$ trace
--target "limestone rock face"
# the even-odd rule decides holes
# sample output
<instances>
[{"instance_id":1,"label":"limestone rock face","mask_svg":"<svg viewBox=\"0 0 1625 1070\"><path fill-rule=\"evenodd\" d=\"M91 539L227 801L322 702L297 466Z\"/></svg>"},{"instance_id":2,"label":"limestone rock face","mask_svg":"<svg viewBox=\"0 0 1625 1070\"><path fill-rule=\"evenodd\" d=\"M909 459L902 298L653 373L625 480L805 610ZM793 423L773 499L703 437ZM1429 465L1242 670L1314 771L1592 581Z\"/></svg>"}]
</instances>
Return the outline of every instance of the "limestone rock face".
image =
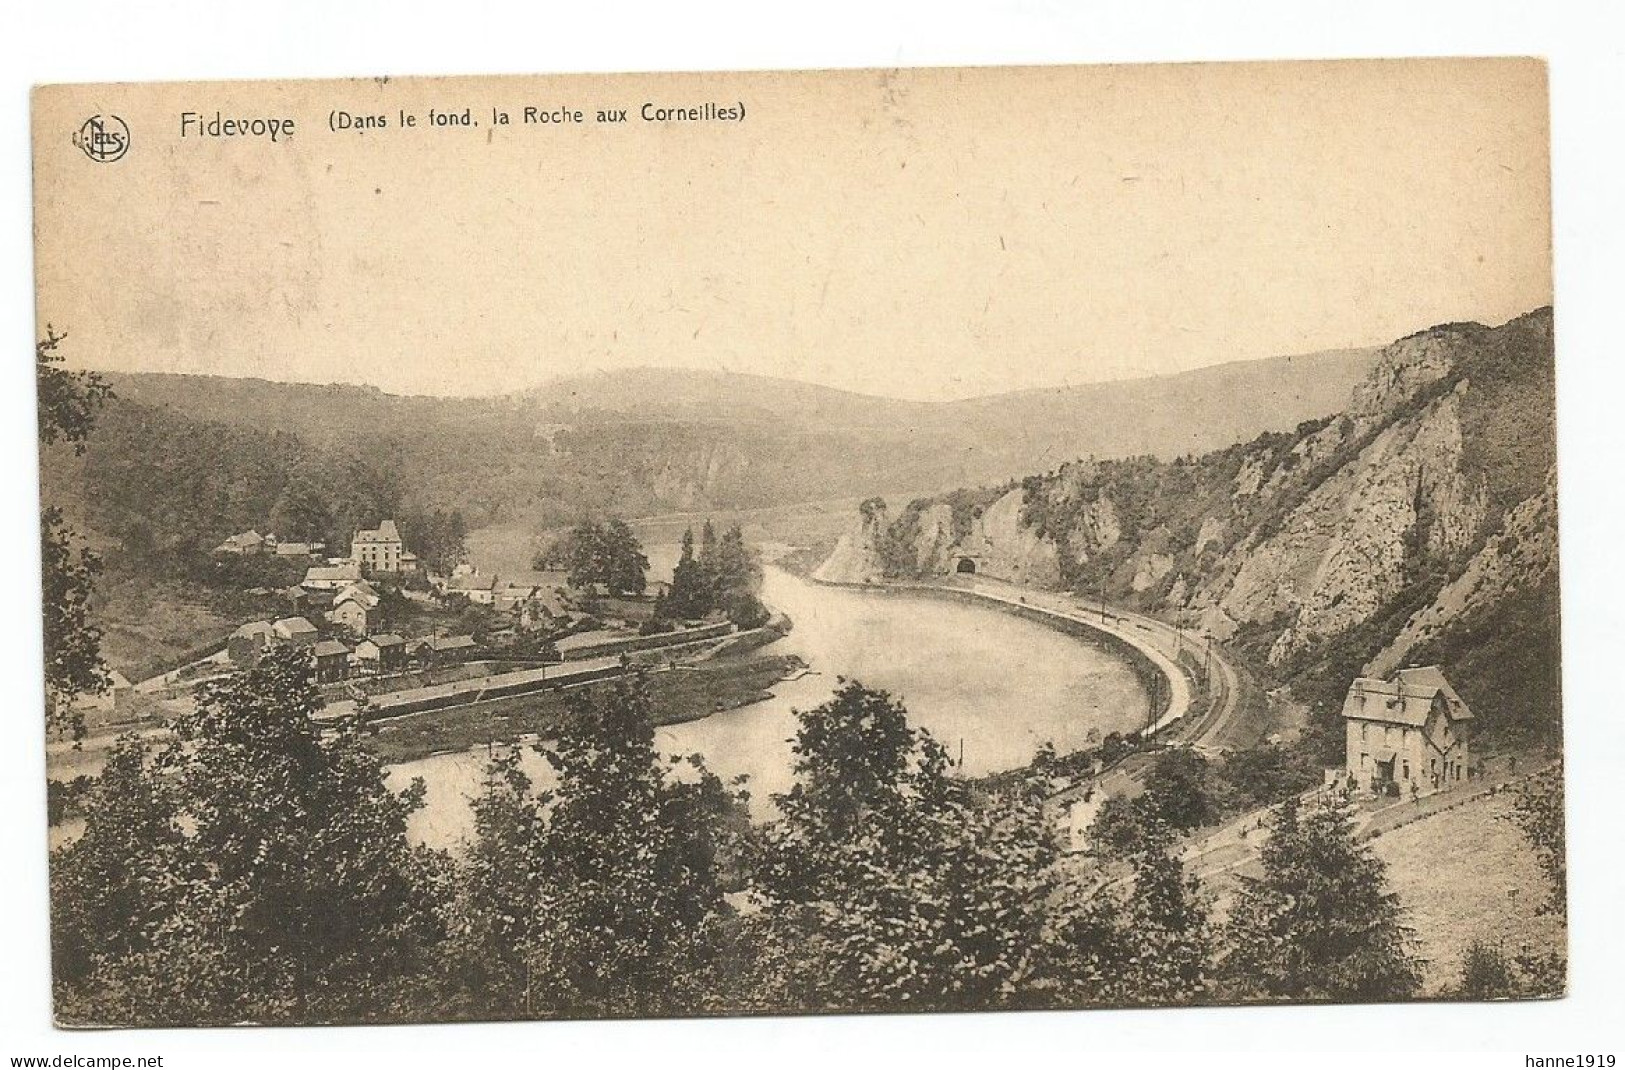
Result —
<instances>
[{"instance_id":1,"label":"limestone rock face","mask_svg":"<svg viewBox=\"0 0 1625 1070\"><path fill-rule=\"evenodd\" d=\"M862 584L880 582L884 577L885 569L880 547L890 520L887 507L883 499L870 499L860 510L857 523L852 530L840 536L832 553L813 573L814 578L823 582Z\"/></svg>"},{"instance_id":2,"label":"limestone rock face","mask_svg":"<svg viewBox=\"0 0 1625 1070\"><path fill-rule=\"evenodd\" d=\"M1400 339L1383 350L1376 365L1353 392L1348 413L1357 418L1379 417L1412 396L1423 387L1449 374L1463 348L1481 344L1491 330L1479 324L1449 324Z\"/></svg>"},{"instance_id":3,"label":"limestone rock face","mask_svg":"<svg viewBox=\"0 0 1625 1070\"><path fill-rule=\"evenodd\" d=\"M680 509L696 508L724 497L723 489L740 484L747 477L751 459L735 444L711 444L669 459L652 474L652 491L659 500Z\"/></svg>"},{"instance_id":4,"label":"limestone rock face","mask_svg":"<svg viewBox=\"0 0 1625 1070\"><path fill-rule=\"evenodd\" d=\"M843 541L830 563L854 575L873 573L877 546L928 575L951 573L968 556L979 573L1038 586L1087 585L1133 606L1195 622L1221 641L1238 637L1279 665L1319 650L1376 621L1384 630L1356 640L1380 651L1368 671L1384 676L1464 614L1492 606L1522 585L1540 583L1556 570L1554 453L1550 430L1551 310L1541 309L1496 328L1452 323L1401 339L1384 349L1343 410L1197 458L1163 463L1150 458L1074 461L1003 492L960 492L911 507L904 548L885 542L886 532L866 525Z\"/></svg>"},{"instance_id":5,"label":"limestone rock face","mask_svg":"<svg viewBox=\"0 0 1625 1070\"><path fill-rule=\"evenodd\" d=\"M954 548L956 557L967 554L980 557L979 571L997 578L1040 586L1055 586L1061 579L1056 546L1020 522L1024 494L1018 488L1003 495L974 522L972 533Z\"/></svg>"},{"instance_id":6,"label":"limestone rock face","mask_svg":"<svg viewBox=\"0 0 1625 1070\"><path fill-rule=\"evenodd\" d=\"M1483 490L1472 487L1463 472L1460 404L1462 385L1415 416L1386 426L1367 446L1314 490L1286 519L1279 532L1251 547L1218 604L1226 616L1238 622L1267 621L1288 614L1293 618L1271 648L1270 659L1276 663L1305 646L1337 634L1368 618L1401 589L1407 579L1406 567L1419 549L1446 555L1467 549L1484 521L1486 506Z\"/></svg>"},{"instance_id":7,"label":"limestone rock face","mask_svg":"<svg viewBox=\"0 0 1625 1070\"><path fill-rule=\"evenodd\" d=\"M1524 587L1530 587L1555 574L1558 566L1555 468L1551 470L1545 490L1517 505L1508 515L1501 534L1487 540L1460 575L1447 584L1431 603L1408 619L1396 637L1366 666L1366 675L1385 676L1404 664L1410 651L1441 632L1448 623Z\"/></svg>"}]
</instances>

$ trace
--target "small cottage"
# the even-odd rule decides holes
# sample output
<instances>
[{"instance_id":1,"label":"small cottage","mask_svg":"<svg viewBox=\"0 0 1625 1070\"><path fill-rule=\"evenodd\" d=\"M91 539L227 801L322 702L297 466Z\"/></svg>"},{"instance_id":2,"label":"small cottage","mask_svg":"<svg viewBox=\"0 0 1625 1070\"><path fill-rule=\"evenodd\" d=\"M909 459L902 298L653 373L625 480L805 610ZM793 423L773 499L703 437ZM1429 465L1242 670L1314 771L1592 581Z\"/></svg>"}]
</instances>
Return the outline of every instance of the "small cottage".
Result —
<instances>
[{"instance_id":1,"label":"small cottage","mask_svg":"<svg viewBox=\"0 0 1625 1070\"><path fill-rule=\"evenodd\" d=\"M276 639L284 643L297 646L308 646L315 645L319 638L318 630L306 618L297 616L276 620L272 626Z\"/></svg>"},{"instance_id":2,"label":"small cottage","mask_svg":"<svg viewBox=\"0 0 1625 1070\"><path fill-rule=\"evenodd\" d=\"M227 651L230 661L239 668L253 665L265 651L277 643L277 635L270 621L261 620L244 624L236 629L228 639Z\"/></svg>"},{"instance_id":3,"label":"small cottage","mask_svg":"<svg viewBox=\"0 0 1625 1070\"><path fill-rule=\"evenodd\" d=\"M472 635L438 636L424 638L416 643L413 652L415 657L424 665L444 665L463 661L472 656L477 649L477 645Z\"/></svg>"},{"instance_id":4,"label":"small cottage","mask_svg":"<svg viewBox=\"0 0 1625 1070\"><path fill-rule=\"evenodd\" d=\"M386 633L362 639L351 656L352 661L361 671L374 673L396 671L404 666L406 655L406 643L402 636Z\"/></svg>"},{"instance_id":5,"label":"small cottage","mask_svg":"<svg viewBox=\"0 0 1625 1070\"><path fill-rule=\"evenodd\" d=\"M319 683L326 683L344 680L348 674L350 650L344 643L329 639L317 643L314 649L316 678Z\"/></svg>"}]
</instances>

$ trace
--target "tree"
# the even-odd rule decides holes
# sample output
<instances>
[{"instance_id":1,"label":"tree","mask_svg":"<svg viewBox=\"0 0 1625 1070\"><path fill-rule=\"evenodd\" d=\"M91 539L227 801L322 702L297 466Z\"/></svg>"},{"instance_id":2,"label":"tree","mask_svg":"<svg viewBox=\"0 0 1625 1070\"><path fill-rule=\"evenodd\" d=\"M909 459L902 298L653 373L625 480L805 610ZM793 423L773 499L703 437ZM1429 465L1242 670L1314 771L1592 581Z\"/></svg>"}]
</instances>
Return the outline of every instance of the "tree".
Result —
<instances>
[{"instance_id":1,"label":"tree","mask_svg":"<svg viewBox=\"0 0 1625 1070\"><path fill-rule=\"evenodd\" d=\"M448 972L453 976L454 1009L472 1017L512 1018L533 1017L539 1008L537 992L547 993L546 978L533 976L533 949L543 931L536 906L544 900L549 871L545 861L546 824L543 814L552 794L534 795L530 778L523 772L517 748L493 758L487 767L482 793L472 801L475 836L461 874L459 902L453 916Z\"/></svg>"},{"instance_id":2,"label":"tree","mask_svg":"<svg viewBox=\"0 0 1625 1070\"><path fill-rule=\"evenodd\" d=\"M82 713L73 708L74 695L97 694L104 692L109 678L100 654L100 632L89 619L94 580L102 565L98 556L79 543L57 506L46 505L40 515L44 619L44 645L47 728L81 738L85 731ZM36 341L36 372L39 410L38 437L42 450L59 443L70 446L77 455L84 453L98 410L114 396L110 387L96 372L70 372L58 366L65 359L59 350L64 337L47 324L46 337Z\"/></svg>"},{"instance_id":3,"label":"tree","mask_svg":"<svg viewBox=\"0 0 1625 1070\"><path fill-rule=\"evenodd\" d=\"M885 693L844 681L833 699L803 714L794 747L797 781L789 793L774 797L782 817L763 830L754 879L764 907L746 921L754 951L743 1000L747 1006L830 1010L987 1008L1007 999L1041 930L1045 900L1053 886L1056 851L1035 790L1024 784L999 797L980 796L970 784L951 775L946 751L926 733L909 728L903 706Z\"/></svg>"},{"instance_id":4,"label":"tree","mask_svg":"<svg viewBox=\"0 0 1625 1070\"><path fill-rule=\"evenodd\" d=\"M59 890L68 901L89 905L59 918L58 946L88 948L89 971L70 979L66 1004L87 1021L122 1024L219 1024L243 1021L316 1023L396 1018L429 1007L423 986L438 955L445 860L406 841L406 818L423 801L422 781L400 794L385 788L380 761L364 748L353 724L325 731L310 717L319 707L308 652L290 649L267 653L253 669L199 689L196 712L178 720L175 736L147 770L138 757L121 756L114 781L87 804L87 827L115 827L113 834L87 838L58 855ZM132 902L153 914L134 918L138 941L110 947L86 927L109 912L130 914ZM131 871L142 896L103 891L95 875Z\"/></svg>"},{"instance_id":5,"label":"tree","mask_svg":"<svg viewBox=\"0 0 1625 1070\"><path fill-rule=\"evenodd\" d=\"M405 544L416 554L427 569L441 575L448 575L467 558L467 523L461 511L455 509L448 511L438 508L428 513L412 513L403 518L402 529Z\"/></svg>"},{"instance_id":6,"label":"tree","mask_svg":"<svg viewBox=\"0 0 1625 1070\"><path fill-rule=\"evenodd\" d=\"M568 581L572 587L582 588L602 583L614 595L641 595L646 588L649 563L636 536L628 525L620 519L612 519L606 525L588 521L577 525L568 536L565 556L569 570Z\"/></svg>"},{"instance_id":7,"label":"tree","mask_svg":"<svg viewBox=\"0 0 1625 1070\"><path fill-rule=\"evenodd\" d=\"M1226 929L1226 943L1231 949L1223 970L1229 990L1236 998L1347 1001L1397 1000L1414 996L1420 984L1421 961L1414 952L1414 935L1404 924L1397 895L1386 889L1386 866L1353 836L1352 815L1344 801L1329 796L1303 810L1294 797L1275 809L1270 839L1262 850L1263 878L1244 880Z\"/></svg>"},{"instance_id":8,"label":"tree","mask_svg":"<svg viewBox=\"0 0 1625 1070\"><path fill-rule=\"evenodd\" d=\"M290 474L270 512L269 519L272 529L285 539L325 542L338 536L336 520L330 502L331 490L323 485L324 480L318 469L301 465Z\"/></svg>"},{"instance_id":9,"label":"tree","mask_svg":"<svg viewBox=\"0 0 1625 1070\"><path fill-rule=\"evenodd\" d=\"M736 626L743 628L760 627L769 615L757 596L762 578L761 567L754 554L746 545L740 527L734 525L718 540L708 519L703 527L699 554L695 555L692 529L686 529L678 563L674 569L671 594L665 604L672 615L685 619L694 619L718 610L723 611Z\"/></svg>"},{"instance_id":10,"label":"tree","mask_svg":"<svg viewBox=\"0 0 1625 1070\"><path fill-rule=\"evenodd\" d=\"M1479 1000L1555 998L1563 994L1566 982L1567 957L1559 952L1537 953L1525 946L1515 955L1510 956L1500 947L1476 941L1469 945L1463 959L1461 974L1454 995L1462 999Z\"/></svg>"},{"instance_id":11,"label":"tree","mask_svg":"<svg viewBox=\"0 0 1625 1070\"><path fill-rule=\"evenodd\" d=\"M85 735L84 715L73 704L76 695L104 693L110 679L100 653L100 630L91 622L91 602L94 580L101 570L100 558L88 549L74 546L75 539L56 507L46 507L41 514L42 589L47 729L70 734L76 741Z\"/></svg>"},{"instance_id":12,"label":"tree","mask_svg":"<svg viewBox=\"0 0 1625 1070\"><path fill-rule=\"evenodd\" d=\"M1218 809L1209 785L1207 760L1191 747L1174 747L1159 754L1146 776L1145 795L1158 817L1173 830L1182 831L1217 823Z\"/></svg>"},{"instance_id":13,"label":"tree","mask_svg":"<svg viewBox=\"0 0 1625 1070\"><path fill-rule=\"evenodd\" d=\"M1112 882L1069 888L1052 921L1026 986L1035 1005L1060 1007L1191 1003L1207 995L1211 986L1216 937L1199 881L1187 875L1172 846L1171 829L1157 824L1129 856L1129 891L1125 894Z\"/></svg>"},{"instance_id":14,"label":"tree","mask_svg":"<svg viewBox=\"0 0 1625 1070\"><path fill-rule=\"evenodd\" d=\"M669 779L656 750L646 684L637 677L616 681L600 694L575 692L566 724L555 743L537 748L557 773L557 788L537 798L513 757L494 762L476 812L479 834L472 859L467 931L483 972L477 983L495 985L497 1005L528 1016L626 1016L692 1012L711 998L719 926L730 912L723 900L719 873L729 837L724 820L735 802L695 758L696 782Z\"/></svg>"},{"instance_id":15,"label":"tree","mask_svg":"<svg viewBox=\"0 0 1625 1070\"><path fill-rule=\"evenodd\" d=\"M1512 968L1506 956L1495 946L1475 941L1468 948L1464 956L1458 994L1465 999L1479 1000L1511 997L1514 993Z\"/></svg>"},{"instance_id":16,"label":"tree","mask_svg":"<svg viewBox=\"0 0 1625 1070\"><path fill-rule=\"evenodd\" d=\"M1566 908L1566 840L1564 810L1564 785L1563 766L1560 762L1531 776L1520 786L1513 805L1512 817L1532 847L1549 884L1547 900L1542 906L1542 912L1562 914Z\"/></svg>"},{"instance_id":17,"label":"tree","mask_svg":"<svg viewBox=\"0 0 1625 1070\"><path fill-rule=\"evenodd\" d=\"M603 580L612 594L638 596L643 594L647 587L647 572L650 564L642 549L641 544L632 530L622 519L614 518L603 528L606 544L605 553L607 568Z\"/></svg>"},{"instance_id":18,"label":"tree","mask_svg":"<svg viewBox=\"0 0 1625 1070\"><path fill-rule=\"evenodd\" d=\"M183 890L204 873L185 846L170 785L153 766L139 740L129 735L118 740L84 801L85 829L76 840L52 853L50 871L52 919L53 982L59 1003L70 1010L76 994L94 974L150 951L179 904Z\"/></svg>"},{"instance_id":19,"label":"tree","mask_svg":"<svg viewBox=\"0 0 1625 1070\"><path fill-rule=\"evenodd\" d=\"M712 607L710 583L703 566L695 558L694 537L692 528L686 528L682 538L679 559L674 568L671 587L662 604L663 614L674 618L688 620L704 616Z\"/></svg>"},{"instance_id":20,"label":"tree","mask_svg":"<svg viewBox=\"0 0 1625 1070\"><path fill-rule=\"evenodd\" d=\"M39 440L42 445L52 445L60 441L73 446L76 453L82 454L98 412L114 395L110 385L96 372L71 372L58 366L65 360L59 348L67 335L57 333L48 323L45 338L36 341L36 370L39 408L38 427Z\"/></svg>"}]
</instances>

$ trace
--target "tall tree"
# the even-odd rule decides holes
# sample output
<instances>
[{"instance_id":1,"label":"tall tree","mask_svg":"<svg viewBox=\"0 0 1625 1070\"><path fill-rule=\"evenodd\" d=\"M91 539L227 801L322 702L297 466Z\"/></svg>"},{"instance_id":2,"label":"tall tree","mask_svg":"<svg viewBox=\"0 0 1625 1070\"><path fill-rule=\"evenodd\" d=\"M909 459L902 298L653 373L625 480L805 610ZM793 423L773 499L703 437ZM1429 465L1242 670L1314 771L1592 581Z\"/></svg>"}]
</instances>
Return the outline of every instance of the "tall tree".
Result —
<instances>
[{"instance_id":1,"label":"tall tree","mask_svg":"<svg viewBox=\"0 0 1625 1070\"><path fill-rule=\"evenodd\" d=\"M1420 984L1421 959L1415 954L1413 932L1405 926L1398 896L1386 888L1386 865L1354 837L1351 812L1342 800L1330 796L1302 809L1295 797L1275 809L1270 838L1262 852L1263 878L1245 880L1226 927L1226 943L1231 949L1224 965L1225 982L1235 998L1352 1001L1398 1000L1414 996Z\"/></svg>"},{"instance_id":2,"label":"tall tree","mask_svg":"<svg viewBox=\"0 0 1625 1070\"><path fill-rule=\"evenodd\" d=\"M47 728L81 738L85 730L82 714L73 707L74 695L103 693L109 681L100 653L100 632L89 619L94 580L102 565L98 556L81 545L57 506L44 505L40 517L44 617L44 644ZM94 372L71 372L59 366L65 357L59 350L64 337L47 324L46 337L36 341L36 372L39 410L38 437L42 450L59 444L71 447L76 454L83 454L98 411L113 395L110 386Z\"/></svg>"},{"instance_id":3,"label":"tall tree","mask_svg":"<svg viewBox=\"0 0 1625 1070\"><path fill-rule=\"evenodd\" d=\"M555 743L539 748L557 775L557 786L547 798L535 798L513 758L495 763L478 809L480 840L475 846L469 932L493 944L485 969L501 990L498 1004L532 1016L619 1016L681 1013L699 1008L709 996L718 929L727 913L719 880L720 816L731 805L719 782L699 765L696 784L670 779L655 747L648 692L642 679L618 680L598 695L577 691L566 726Z\"/></svg>"},{"instance_id":4,"label":"tall tree","mask_svg":"<svg viewBox=\"0 0 1625 1070\"><path fill-rule=\"evenodd\" d=\"M127 868L140 875L141 905L162 915L140 921L143 945L103 950L67 1004L91 1021L176 1025L251 1021L308 1023L386 1019L429 1006L423 987L439 954L443 859L408 845L405 821L424 796L421 781L402 794L386 789L379 760L364 748L353 726L324 731L310 717L320 705L307 652L291 649L268 653L254 668L200 689L196 712L178 721L177 732L154 766L162 791L140 773L139 759L122 758L116 783L131 790L97 793L87 808L87 828L117 821L125 830L83 841L59 855L58 889L68 900L103 905L122 901L96 889L96 876ZM85 927L98 916L91 909L61 918L58 946L97 946Z\"/></svg>"},{"instance_id":5,"label":"tall tree","mask_svg":"<svg viewBox=\"0 0 1625 1070\"><path fill-rule=\"evenodd\" d=\"M1045 900L1053 886L1054 845L1036 794L1025 789L989 799L952 774L945 750L926 733L909 728L904 707L884 693L843 682L834 699L802 715L795 746L797 782L789 793L775 797L782 817L763 831L756 876L764 908L746 922L757 951L747 972L746 1005L827 1010L987 1008L1006 999L1041 931Z\"/></svg>"},{"instance_id":6,"label":"tall tree","mask_svg":"<svg viewBox=\"0 0 1625 1070\"><path fill-rule=\"evenodd\" d=\"M1024 985L1029 999L1038 1006L1074 1007L1085 1005L1180 1004L1201 1000L1208 992L1212 979L1216 935L1199 882L1186 875L1175 851L1170 826L1153 820L1127 861L1129 892L1121 892L1121 885L1091 874L1091 883L1067 888Z\"/></svg>"},{"instance_id":7,"label":"tall tree","mask_svg":"<svg viewBox=\"0 0 1625 1070\"><path fill-rule=\"evenodd\" d=\"M606 544L607 571L604 581L612 594L639 596L647 589L647 574L649 562L635 533L622 519L614 518L609 521L604 530Z\"/></svg>"},{"instance_id":8,"label":"tall tree","mask_svg":"<svg viewBox=\"0 0 1625 1070\"><path fill-rule=\"evenodd\" d=\"M681 543L679 559L674 568L671 588L662 605L668 616L683 619L698 619L711 609L709 583L702 566L695 556L695 542L692 527L685 529Z\"/></svg>"},{"instance_id":9,"label":"tall tree","mask_svg":"<svg viewBox=\"0 0 1625 1070\"><path fill-rule=\"evenodd\" d=\"M649 563L634 532L624 521L616 518L605 524L582 522L570 532L566 554L569 571L569 583L576 588L602 584L614 595L641 595L646 588Z\"/></svg>"}]
</instances>

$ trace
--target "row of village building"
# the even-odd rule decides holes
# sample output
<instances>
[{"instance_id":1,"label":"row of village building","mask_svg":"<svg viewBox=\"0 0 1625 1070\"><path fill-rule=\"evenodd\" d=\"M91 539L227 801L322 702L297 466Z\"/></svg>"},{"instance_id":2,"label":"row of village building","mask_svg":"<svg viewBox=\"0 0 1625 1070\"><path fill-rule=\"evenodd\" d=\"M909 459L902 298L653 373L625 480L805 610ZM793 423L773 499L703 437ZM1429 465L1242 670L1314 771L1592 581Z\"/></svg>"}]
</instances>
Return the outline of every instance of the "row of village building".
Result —
<instances>
[{"instance_id":1,"label":"row of village building","mask_svg":"<svg viewBox=\"0 0 1625 1070\"><path fill-rule=\"evenodd\" d=\"M332 682L358 675L372 675L464 661L478 650L472 635L433 636L409 640L395 633L370 634L351 643L334 637L323 638L317 628L304 617L289 617L271 621L263 620L246 623L233 632L227 643L227 653L233 665L250 666L269 650L285 647L303 647L312 650L318 682Z\"/></svg>"},{"instance_id":2,"label":"row of village building","mask_svg":"<svg viewBox=\"0 0 1625 1070\"><path fill-rule=\"evenodd\" d=\"M385 519L374 529L358 530L352 538L349 561L371 572L408 573L416 571L419 563L416 555L407 550L394 519ZM238 556L271 555L290 558L319 557L326 548L324 543L282 540L273 534L261 534L254 530L231 535L215 548L215 553Z\"/></svg>"}]
</instances>

